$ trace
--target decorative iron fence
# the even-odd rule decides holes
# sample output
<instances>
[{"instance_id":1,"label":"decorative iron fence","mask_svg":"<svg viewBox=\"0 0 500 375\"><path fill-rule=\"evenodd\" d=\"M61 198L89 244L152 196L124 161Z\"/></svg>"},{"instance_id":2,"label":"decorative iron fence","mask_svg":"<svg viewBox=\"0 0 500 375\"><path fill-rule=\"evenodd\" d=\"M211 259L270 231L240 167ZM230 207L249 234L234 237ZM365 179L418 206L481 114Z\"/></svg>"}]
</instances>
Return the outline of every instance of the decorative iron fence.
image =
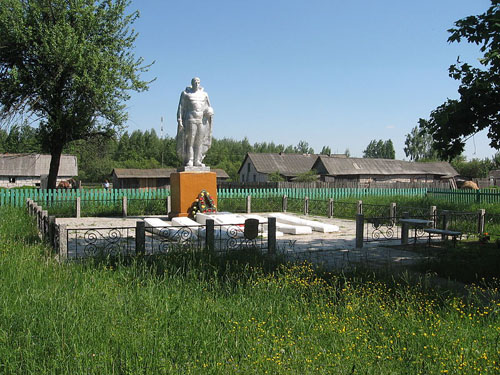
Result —
<instances>
[{"instance_id":1,"label":"decorative iron fence","mask_svg":"<svg viewBox=\"0 0 500 375\"><path fill-rule=\"evenodd\" d=\"M329 216L329 200L325 200L309 199L308 202L308 214L312 215L321 216Z\"/></svg>"},{"instance_id":2,"label":"decorative iron fence","mask_svg":"<svg viewBox=\"0 0 500 375\"><path fill-rule=\"evenodd\" d=\"M66 229L66 246L67 252L65 255L70 259L74 259L87 257L108 256L116 256L120 255L124 256L135 255L135 227L113 227L111 228L72 228Z\"/></svg>"},{"instance_id":3,"label":"decorative iron fence","mask_svg":"<svg viewBox=\"0 0 500 375\"><path fill-rule=\"evenodd\" d=\"M283 208L283 197L271 197L267 198L251 197L251 212L281 212Z\"/></svg>"},{"instance_id":4,"label":"decorative iron fence","mask_svg":"<svg viewBox=\"0 0 500 375\"><path fill-rule=\"evenodd\" d=\"M382 217L391 216L390 207L390 206L385 205L367 204L363 203L362 206L363 214L367 217Z\"/></svg>"},{"instance_id":5,"label":"decorative iron fence","mask_svg":"<svg viewBox=\"0 0 500 375\"><path fill-rule=\"evenodd\" d=\"M365 219L365 237L364 241L366 242L386 240L393 240L400 239L400 227L396 225L397 220L396 222L395 218L388 216L383 217L371 217Z\"/></svg>"},{"instance_id":6,"label":"decorative iron fence","mask_svg":"<svg viewBox=\"0 0 500 375\"><path fill-rule=\"evenodd\" d=\"M244 197L236 197L234 198L228 198L218 199L218 205L217 210L221 212L228 212L239 213L246 212L246 198Z\"/></svg>"},{"instance_id":7,"label":"decorative iron fence","mask_svg":"<svg viewBox=\"0 0 500 375\"><path fill-rule=\"evenodd\" d=\"M175 251L207 250L217 253L225 253L245 249L251 249L263 252L275 250L275 233L272 235L267 232L268 224L254 222L254 227L236 224L214 225L147 227L141 221L134 227L67 228L61 224L57 237L59 245L58 253L62 259L76 259L88 257L125 256L146 255L160 255Z\"/></svg>"},{"instance_id":8,"label":"decorative iron fence","mask_svg":"<svg viewBox=\"0 0 500 375\"><path fill-rule=\"evenodd\" d=\"M355 218L357 213L358 207L357 203L350 202L334 201L333 206L333 217L338 218L352 219Z\"/></svg>"}]
</instances>

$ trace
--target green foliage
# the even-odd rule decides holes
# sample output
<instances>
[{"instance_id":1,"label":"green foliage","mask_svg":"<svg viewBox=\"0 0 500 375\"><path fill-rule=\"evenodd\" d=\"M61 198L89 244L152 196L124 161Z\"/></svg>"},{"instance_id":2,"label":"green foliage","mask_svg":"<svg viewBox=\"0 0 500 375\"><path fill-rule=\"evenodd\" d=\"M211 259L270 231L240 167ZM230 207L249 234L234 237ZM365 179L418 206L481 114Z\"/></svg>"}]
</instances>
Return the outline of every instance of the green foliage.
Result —
<instances>
[{"instance_id":1,"label":"green foliage","mask_svg":"<svg viewBox=\"0 0 500 375\"><path fill-rule=\"evenodd\" d=\"M470 16L455 22L455 28L449 29L450 35L448 42L459 42L463 39L480 47L483 57L479 59L480 67L476 67L460 61L449 67L449 76L460 81L459 92L460 96L459 100L448 100L431 113L429 121L425 123L425 128L433 137L436 145L436 149L442 157L450 159L458 155L463 151L466 140L481 130L487 129L491 147L500 150L500 92L498 88L500 84L500 4L499 0L492 0L490 8L483 14L476 16Z\"/></svg>"},{"instance_id":2,"label":"green foliage","mask_svg":"<svg viewBox=\"0 0 500 375\"><path fill-rule=\"evenodd\" d=\"M59 165L60 156L65 145L72 141L90 138L96 134L110 134L115 127L120 127L126 119L125 106L121 103L129 98L129 90L144 91L148 83L140 80L139 73L147 70L141 59L136 59L131 51L137 35L130 27L138 16L137 11L127 16L125 12L131 1L126 0L106 1L84 0L80 1L52 0L3 0L0 4L0 100L3 115L7 115L24 110L42 119L39 128L43 149L50 152L52 156L49 174L49 187L54 187Z\"/></svg>"},{"instance_id":3,"label":"green foliage","mask_svg":"<svg viewBox=\"0 0 500 375\"><path fill-rule=\"evenodd\" d=\"M173 252L167 256L117 260L109 259L61 264L41 255L49 250L37 240L35 229L23 211L0 208L0 297L2 304L0 311L0 366L5 374L140 374L145 373L226 374L315 374L319 372L377 374L497 373L497 345L499 320L496 289L499 282L478 288L471 285L468 300L450 292L436 291L429 286L430 278L413 279L407 275L383 278L367 272L322 274L307 264L279 266L270 259L251 251L236 254L223 258L195 252Z\"/></svg>"},{"instance_id":4,"label":"green foliage","mask_svg":"<svg viewBox=\"0 0 500 375\"><path fill-rule=\"evenodd\" d=\"M436 150L433 147L434 142L432 137L433 136L426 132L425 127L428 121L421 119L419 121L419 127L414 127L409 134L406 135L405 145L404 149L405 155L413 161L433 161L438 159L438 155Z\"/></svg>"},{"instance_id":5,"label":"green foliage","mask_svg":"<svg viewBox=\"0 0 500 375\"><path fill-rule=\"evenodd\" d=\"M279 182L286 181L286 179L278 172L280 171L275 171L277 172L270 173L268 176L268 181L273 182Z\"/></svg>"},{"instance_id":6,"label":"green foliage","mask_svg":"<svg viewBox=\"0 0 500 375\"><path fill-rule=\"evenodd\" d=\"M366 149L364 150L363 155L364 158L376 158L391 159L395 159L395 152L392 140L388 139L390 140L384 141L380 140L376 141L377 140L372 140L368 145Z\"/></svg>"},{"instance_id":7,"label":"green foliage","mask_svg":"<svg viewBox=\"0 0 500 375\"><path fill-rule=\"evenodd\" d=\"M331 155L332 151L331 153L331 148L328 146L323 146L323 147L320 153L322 155Z\"/></svg>"},{"instance_id":8,"label":"green foliage","mask_svg":"<svg viewBox=\"0 0 500 375\"><path fill-rule=\"evenodd\" d=\"M315 170L311 170L300 174L296 177L295 176L294 181L299 182L313 182L318 180L318 176L316 171Z\"/></svg>"},{"instance_id":9,"label":"green foliage","mask_svg":"<svg viewBox=\"0 0 500 375\"><path fill-rule=\"evenodd\" d=\"M310 148L308 142L301 140L294 148L294 153L305 154L314 154L314 150L311 146Z\"/></svg>"},{"instance_id":10,"label":"green foliage","mask_svg":"<svg viewBox=\"0 0 500 375\"><path fill-rule=\"evenodd\" d=\"M41 146L39 139L38 130L30 126L25 122L20 125L14 125L9 128L8 131L4 129L0 129L0 153L4 152L11 153L37 153L41 151Z\"/></svg>"},{"instance_id":11,"label":"green foliage","mask_svg":"<svg viewBox=\"0 0 500 375\"><path fill-rule=\"evenodd\" d=\"M481 178L487 178L490 170L493 169L494 165L492 160L488 158L482 159L482 160L475 158L470 161L467 161L463 158L456 158L451 161L452 166L456 169L460 176L467 177L468 179Z\"/></svg>"}]
</instances>

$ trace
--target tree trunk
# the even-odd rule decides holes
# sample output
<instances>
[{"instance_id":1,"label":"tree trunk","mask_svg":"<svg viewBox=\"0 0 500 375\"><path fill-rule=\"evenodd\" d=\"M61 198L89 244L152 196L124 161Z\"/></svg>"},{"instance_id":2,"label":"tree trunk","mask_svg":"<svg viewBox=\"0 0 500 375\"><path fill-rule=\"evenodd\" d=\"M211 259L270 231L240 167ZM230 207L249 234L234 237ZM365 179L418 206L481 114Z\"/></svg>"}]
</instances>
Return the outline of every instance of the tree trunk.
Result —
<instances>
[{"instance_id":1,"label":"tree trunk","mask_svg":"<svg viewBox=\"0 0 500 375\"><path fill-rule=\"evenodd\" d=\"M51 158L49 172L47 189L54 189L56 188L58 172L59 170L60 162L62 151L62 147L54 147L51 151Z\"/></svg>"}]
</instances>

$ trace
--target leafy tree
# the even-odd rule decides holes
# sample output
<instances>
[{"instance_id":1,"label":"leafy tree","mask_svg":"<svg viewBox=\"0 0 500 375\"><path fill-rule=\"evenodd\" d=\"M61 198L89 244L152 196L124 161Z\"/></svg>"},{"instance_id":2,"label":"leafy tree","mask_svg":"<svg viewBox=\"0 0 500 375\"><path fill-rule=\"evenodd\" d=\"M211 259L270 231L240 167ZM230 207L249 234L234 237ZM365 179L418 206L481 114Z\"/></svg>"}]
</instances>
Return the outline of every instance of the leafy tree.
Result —
<instances>
[{"instance_id":1,"label":"leafy tree","mask_svg":"<svg viewBox=\"0 0 500 375\"><path fill-rule=\"evenodd\" d=\"M331 155L331 148L328 146L323 146L323 147L320 153L322 155Z\"/></svg>"},{"instance_id":2,"label":"leafy tree","mask_svg":"<svg viewBox=\"0 0 500 375\"><path fill-rule=\"evenodd\" d=\"M458 157L451 161L452 166L456 169L460 176L465 177L469 179L480 178L484 178L488 177L488 172L493 168L493 163L491 159L487 158L481 160L476 158L475 158L470 161L466 161L465 157Z\"/></svg>"},{"instance_id":3,"label":"leafy tree","mask_svg":"<svg viewBox=\"0 0 500 375\"><path fill-rule=\"evenodd\" d=\"M268 176L268 181L273 182L279 182L286 181L286 179L278 172L280 171L275 171L277 172L270 173Z\"/></svg>"},{"instance_id":4,"label":"leafy tree","mask_svg":"<svg viewBox=\"0 0 500 375\"><path fill-rule=\"evenodd\" d=\"M144 91L149 83L140 80L139 73L148 70L141 59L136 59L131 51L137 34L129 28L138 16L137 12L124 15L130 0L1 0L0 5L0 102L3 115L8 116L24 110L42 119L39 129L43 147L52 155L49 173L48 186L55 187L62 150L68 142L81 139L89 139L97 134L110 134L116 127L120 127L126 119L125 106L121 103L129 98L129 90Z\"/></svg>"},{"instance_id":5,"label":"leafy tree","mask_svg":"<svg viewBox=\"0 0 500 375\"><path fill-rule=\"evenodd\" d=\"M26 122L21 125L15 125L9 128L9 132L6 137L4 143L4 147L6 152L15 153L36 153L41 151L41 145L39 139L39 134L38 130L30 126Z\"/></svg>"},{"instance_id":6,"label":"leafy tree","mask_svg":"<svg viewBox=\"0 0 500 375\"><path fill-rule=\"evenodd\" d=\"M492 161L493 168L500 168L500 151L493 156Z\"/></svg>"},{"instance_id":7,"label":"leafy tree","mask_svg":"<svg viewBox=\"0 0 500 375\"><path fill-rule=\"evenodd\" d=\"M395 159L395 152L392 140L388 139L390 140L385 141L379 140L372 140L368 145L366 149L364 150L363 155L364 158L376 158Z\"/></svg>"},{"instance_id":8,"label":"leafy tree","mask_svg":"<svg viewBox=\"0 0 500 375\"><path fill-rule=\"evenodd\" d=\"M305 154L314 154L314 149L310 147L309 146L308 142L301 140L294 148L294 153Z\"/></svg>"},{"instance_id":9,"label":"leafy tree","mask_svg":"<svg viewBox=\"0 0 500 375\"><path fill-rule=\"evenodd\" d=\"M351 155L349 148L346 148L344 152L344 155L349 158Z\"/></svg>"},{"instance_id":10,"label":"leafy tree","mask_svg":"<svg viewBox=\"0 0 500 375\"><path fill-rule=\"evenodd\" d=\"M437 151L433 148L434 142L432 136L425 130L427 121L420 118L419 123L419 127L417 126L412 129L410 133L406 135L405 145L404 149L405 155L414 161L433 160L438 159Z\"/></svg>"},{"instance_id":11,"label":"leafy tree","mask_svg":"<svg viewBox=\"0 0 500 375\"><path fill-rule=\"evenodd\" d=\"M317 181L318 178L317 173L315 170L311 170L300 174L294 179L294 181L299 182L312 182Z\"/></svg>"},{"instance_id":12,"label":"leafy tree","mask_svg":"<svg viewBox=\"0 0 500 375\"><path fill-rule=\"evenodd\" d=\"M459 154L463 151L466 140L479 131L487 129L491 147L500 150L500 6L500 0L492 0L490 8L483 14L476 16L470 16L455 22L455 27L450 30L449 42L459 42L463 39L479 46L483 56L479 61L480 67L475 67L459 61L448 69L450 77L460 81L459 92L460 96L459 100L448 100L431 113L429 121L423 127L433 136L438 152L442 157L450 159Z\"/></svg>"}]
</instances>

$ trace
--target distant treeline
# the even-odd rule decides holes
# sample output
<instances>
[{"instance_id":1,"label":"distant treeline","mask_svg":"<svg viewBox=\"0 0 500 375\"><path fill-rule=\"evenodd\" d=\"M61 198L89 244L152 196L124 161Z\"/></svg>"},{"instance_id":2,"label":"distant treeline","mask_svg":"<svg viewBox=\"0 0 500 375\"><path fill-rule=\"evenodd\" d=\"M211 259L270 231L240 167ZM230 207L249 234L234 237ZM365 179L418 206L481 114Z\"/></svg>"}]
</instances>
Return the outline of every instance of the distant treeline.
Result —
<instances>
[{"instance_id":1,"label":"distant treeline","mask_svg":"<svg viewBox=\"0 0 500 375\"><path fill-rule=\"evenodd\" d=\"M105 179L108 179L113 168L149 168L176 167L180 166L180 161L176 154L175 138L168 136L160 138L154 129L147 131L138 130L112 135L96 135L84 141L80 140L71 143L65 148L64 153L76 155L78 159L80 180L88 182L101 182ZM247 138L239 141L226 138L213 140L204 162L211 167L224 169L229 175L231 180L238 181L238 170L247 152L272 153L280 152L291 153L315 153L306 141L300 141L297 146L286 146L269 142L250 144ZM44 150L37 129L25 124L18 126L12 126L8 130L0 129L0 153L49 153L49 150Z\"/></svg>"}]
</instances>

